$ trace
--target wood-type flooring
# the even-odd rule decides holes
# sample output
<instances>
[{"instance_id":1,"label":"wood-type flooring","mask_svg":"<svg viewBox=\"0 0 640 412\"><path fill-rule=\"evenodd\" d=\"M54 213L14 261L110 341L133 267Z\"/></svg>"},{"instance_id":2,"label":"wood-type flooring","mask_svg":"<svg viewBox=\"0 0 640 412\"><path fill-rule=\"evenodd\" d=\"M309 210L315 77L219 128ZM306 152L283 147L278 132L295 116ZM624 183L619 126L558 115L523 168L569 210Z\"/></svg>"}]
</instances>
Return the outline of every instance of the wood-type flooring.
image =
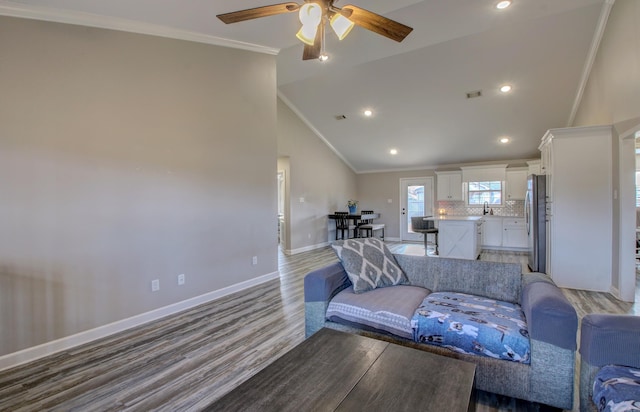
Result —
<instances>
[{"instance_id":1,"label":"wood-type flooring","mask_svg":"<svg viewBox=\"0 0 640 412\"><path fill-rule=\"evenodd\" d=\"M304 339L303 277L310 271L337 260L331 247L290 256L280 255L280 278L151 323L11 369L0 372L0 411L199 411L271 363ZM608 293L563 290L581 316L589 312L638 314L640 305L620 302ZM476 410L482 412L505 411L543 411L544 407L523 401L481 392L478 396ZM500 252L483 252L481 259L522 263L525 268L526 255ZM388 242L389 246L395 253L424 254L424 249L418 245Z\"/></svg>"}]
</instances>

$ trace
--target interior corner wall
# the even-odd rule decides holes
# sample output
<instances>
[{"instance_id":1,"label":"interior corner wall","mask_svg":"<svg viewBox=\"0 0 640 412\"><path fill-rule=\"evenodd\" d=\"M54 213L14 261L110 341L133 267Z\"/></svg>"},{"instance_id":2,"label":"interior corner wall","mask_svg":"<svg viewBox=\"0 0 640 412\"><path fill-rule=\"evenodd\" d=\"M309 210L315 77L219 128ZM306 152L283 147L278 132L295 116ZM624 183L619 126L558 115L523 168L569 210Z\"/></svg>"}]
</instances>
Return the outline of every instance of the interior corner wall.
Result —
<instances>
[{"instance_id":1,"label":"interior corner wall","mask_svg":"<svg viewBox=\"0 0 640 412\"><path fill-rule=\"evenodd\" d=\"M326 245L335 235L335 228L326 216L334 211L346 210L346 200L357 197L356 175L283 101L278 98L278 157L289 157L289 168L289 214L286 218L289 236L287 253L295 253Z\"/></svg>"},{"instance_id":2,"label":"interior corner wall","mask_svg":"<svg viewBox=\"0 0 640 412\"><path fill-rule=\"evenodd\" d=\"M601 42L581 101L576 116L573 126L581 126L615 124L640 117L640 24L640 0L616 0L611 10Z\"/></svg>"},{"instance_id":3,"label":"interior corner wall","mask_svg":"<svg viewBox=\"0 0 640 412\"><path fill-rule=\"evenodd\" d=\"M277 273L276 187L277 131L275 56L185 41L100 29L0 16L0 318L0 356L116 322L266 275ZM186 285L177 286L177 274L186 274ZM151 292L151 280L160 280L160 291ZM253 255L258 257L258 265L251 265Z\"/></svg>"}]
</instances>

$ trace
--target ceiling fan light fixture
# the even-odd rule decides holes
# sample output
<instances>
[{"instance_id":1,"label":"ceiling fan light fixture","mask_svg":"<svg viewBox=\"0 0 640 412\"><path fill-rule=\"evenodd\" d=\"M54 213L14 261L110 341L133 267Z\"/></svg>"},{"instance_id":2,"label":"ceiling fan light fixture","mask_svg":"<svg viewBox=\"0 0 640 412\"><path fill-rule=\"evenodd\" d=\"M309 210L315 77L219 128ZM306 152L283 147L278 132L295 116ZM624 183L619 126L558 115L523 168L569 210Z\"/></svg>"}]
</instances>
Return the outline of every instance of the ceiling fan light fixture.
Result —
<instances>
[{"instance_id":1,"label":"ceiling fan light fixture","mask_svg":"<svg viewBox=\"0 0 640 412\"><path fill-rule=\"evenodd\" d=\"M316 26L320 23L322 16L322 9L319 4L311 2L312 3L306 3L300 7L299 16L300 21L303 25L307 25Z\"/></svg>"},{"instance_id":2,"label":"ceiling fan light fixture","mask_svg":"<svg viewBox=\"0 0 640 412\"><path fill-rule=\"evenodd\" d=\"M343 40L351 31L355 24L355 23L343 16L339 13L335 13L330 20L330 24L332 28L337 36L339 40Z\"/></svg>"},{"instance_id":3,"label":"ceiling fan light fixture","mask_svg":"<svg viewBox=\"0 0 640 412\"><path fill-rule=\"evenodd\" d=\"M328 60L329 59L329 55L325 53L321 53L319 57L317 58L322 62L324 62Z\"/></svg>"},{"instance_id":4,"label":"ceiling fan light fixture","mask_svg":"<svg viewBox=\"0 0 640 412\"><path fill-rule=\"evenodd\" d=\"M318 27L310 27L306 25L303 25L296 35L297 38L304 43L313 46L314 44L317 31Z\"/></svg>"},{"instance_id":5,"label":"ceiling fan light fixture","mask_svg":"<svg viewBox=\"0 0 640 412\"><path fill-rule=\"evenodd\" d=\"M322 10L319 4L315 3L306 3L300 8L299 17L302 27L295 36L304 43L310 45L314 45L317 30L322 18Z\"/></svg>"}]
</instances>

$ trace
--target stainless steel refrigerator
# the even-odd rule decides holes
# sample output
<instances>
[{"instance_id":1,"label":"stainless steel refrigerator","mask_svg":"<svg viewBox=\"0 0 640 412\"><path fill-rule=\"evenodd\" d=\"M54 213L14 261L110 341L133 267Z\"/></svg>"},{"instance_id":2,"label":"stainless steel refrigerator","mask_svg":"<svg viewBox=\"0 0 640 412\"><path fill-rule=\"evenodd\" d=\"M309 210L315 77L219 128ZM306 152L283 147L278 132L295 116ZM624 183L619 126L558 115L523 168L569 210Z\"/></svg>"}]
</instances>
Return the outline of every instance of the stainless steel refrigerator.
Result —
<instances>
[{"instance_id":1,"label":"stainless steel refrigerator","mask_svg":"<svg viewBox=\"0 0 640 412\"><path fill-rule=\"evenodd\" d=\"M546 176L542 175L529 175L527 183L527 191L525 199L525 216L528 238L528 265L533 272L539 272L546 273L546 206L545 202L546 196Z\"/></svg>"}]
</instances>

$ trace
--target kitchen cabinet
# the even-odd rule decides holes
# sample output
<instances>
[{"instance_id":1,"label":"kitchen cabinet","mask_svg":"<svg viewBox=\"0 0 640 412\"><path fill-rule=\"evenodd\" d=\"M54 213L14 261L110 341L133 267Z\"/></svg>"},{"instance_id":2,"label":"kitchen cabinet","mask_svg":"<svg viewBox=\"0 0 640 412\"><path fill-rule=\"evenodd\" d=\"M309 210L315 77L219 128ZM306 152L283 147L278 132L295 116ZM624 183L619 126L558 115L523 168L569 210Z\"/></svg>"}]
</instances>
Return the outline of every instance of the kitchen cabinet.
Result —
<instances>
[{"instance_id":1,"label":"kitchen cabinet","mask_svg":"<svg viewBox=\"0 0 640 412\"><path fill-rule=\"evenodd\" d=\"M482 247L489 249L514 249L525 250L528 246L528 239L526 225L524 218L518 217L485 216L482 230L483 234L482 241Z\"/></svg>"},{"instance_id":2,"label":"kitchen cabinet","mask_svg":"<svg viewBox=\"0 0 640 412\"><path fill-rule=\"evenodd\" d=\"M463 200L462 187L462 173L454 171L452 172L436 172L437 176L437 200L442 201L459 201Z\"/></svg>"},{"instance_id":3,"label":"kitchen cabinet","mask_svg":"<svg viewBox=\"0 0 640 412\"><path fill-rule=\"evenodd\" d=\"M538 175L542 174L541 171L541 160L535 160L531 161L527 161L528 169L528 175L532 175L533 174Z\"/></svg>"},{"instance_id":4,"label":"kitchen cabinet","mask_svg":"<svg viewBox=\"0 0 640 412\"><path fill-rule=\"evenodd\" d=\"M541 152L541 157L540 174L545 175L546 177L546 202L552 202L553 172L552 160L551 145L552 147L551 139L545 139L543 136L543 141L539 148Z\"/></svg>"},{"instance_id":5,"label":"kitchen cabinet","mask_svg":"<svg viewBox=\"0 0 640 412\"><path fill-rule=\"evenodd\" d=\"M475 260L479 257L481 251L482 231L483 221L481 217L475 216L447 216L445 217L434 217L433 220L437 221L439 230L438 241L439 256L446 257Z\"/></svg>"},{"instance_id":6,"label":"kitchen cabinet","mask_svg":"<svg viewBox=\"0 0 640 412\"><path fill-rule=\"evenodd\" d=\"M502 246L508 248L518 248L523 249L528 247L528 240L526 224L524 218L513 218L505 217L503 220Z\"/></svg>"},{"instance_id":7,"label":"kitchen cabinet","mask_svg":"<svg viewBox=\"0 0 640 412\"><path fill-rule=\"evenodd\" d=\"M513 169L507 169L506 174L506 183L505 200L524 200L525 198L527 187L527 182L528 168L515 168Z\"/></svg>"},{"instance_id":8,"label":"kitchen cabinet","mask_svg":"<svg viewBox=\"0 0 640 412\"><path fill-rule=\"evenodd\" d=\"M611 290L614 236L612 228L615 199L613 181L613 172L618 166L613 164L613 155L618 143L611 126L591 126L550 130L544 135L540 148L544 167L547 174L547 272L560 287L607 292Z\"/></svg>"},{"instance_id":9,"label":"kitchen cabinet","mask_svg":"<svg viewBox=\"0 0 640 412\"><path fill-rule=\"evenodd\" d=\"M502 217L489 217L485 216L483 219L484 221L482 231L483 232L482 247L487 248L498 247L502 247L503 225L503 221Z\"/></svg>"}]
</instances>

